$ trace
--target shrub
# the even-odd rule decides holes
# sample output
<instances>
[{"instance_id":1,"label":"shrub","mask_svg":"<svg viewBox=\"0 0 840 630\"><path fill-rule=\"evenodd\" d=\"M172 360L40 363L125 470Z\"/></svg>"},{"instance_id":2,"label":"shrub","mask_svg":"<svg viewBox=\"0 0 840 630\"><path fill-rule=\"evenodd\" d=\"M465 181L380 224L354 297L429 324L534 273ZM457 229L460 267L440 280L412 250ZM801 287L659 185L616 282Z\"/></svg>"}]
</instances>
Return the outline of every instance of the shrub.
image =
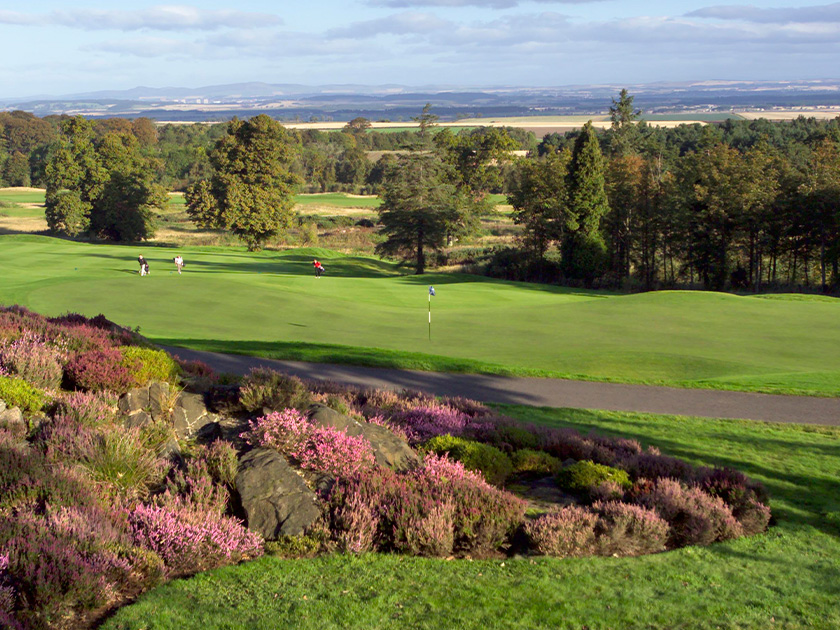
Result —
<instances>
[{"instance_id":1,"label":"shrub","mask_svg":"<svg viewBox=\"0 0 840 630\"><path fill-rule=\"evenodd\" d=\"M623 499L627 491L625 487L613 481L604 481L591 488L589 492L590 499L593 501L618 501Z\"/></svg>"},{"instance_id":2,"label":"shrub","mask_svg":"<svg viewBox=\"0 0 840 630\"><path fill-rule=\"evenodd\" d=\"M599 519L597 515L579 506L568 506L539 517L525 524L524 531L529 540L531 548L544 555L560 557L579 557L591 555L596 551L596 536L595 529Z\"/></svg>"},{"instance_id":3,"label":"shrub","mask_svg":"<svg viewBox=\"0 0 840 630\"><path fill-rule=\"evenodd\" d=\"M173 357L179 366L182 372L187 375L199 378L204 378L214 380L216 376L215 371L206 363L199 360L186 360L182 359L176 355Z\"/></svg>"},{"instance_id":4,"label":"shrub","mask_svg":"<svg viewBox=\"0 0 840 630\"><path fill-rule=\"evenodd\" d=\"M64 421L83 426L94 427L113 423L117 418L116 399L105 393L81 392L74 392L63 395L57 399L54 415L57 421Z\"/></svg>"},{"instance_id":5,"label":"shrub","mask_svg":"<svg viewBox=\"0 0 840 630\"><path fill-rule=\"evenodd\" d=\"M537 449L540 444L540 440L533 428L507 419L501 419L492 423L485 423L476 430L469 432L470 435L483 442L489 443L507 452L523 449Z\"/></svg>"},{"instance_id":6,"label":"shrub","mask_svg":"<svg viewBox=\"0 0 840 630\"><path fill-rule=\"evenodd\" d=\"M498 549L521 524L524 513L524 502L487 484L480 475L465 469L462 464L430 454L426 458L424 467L402 475L385 468L367 469L352 477L338 480L333 487L327 500L331 534L341 548L354 553L371 550L398 551L420 555L443 556L455 552L480 556Z\"/></svg>"},{"instance_id":7,"label":"shrub","mask_svg":"<svg viewBox=\"0 0 840 630\"><path fill-rule=\"evenodd\" d=\"M310 558L316 556L320 551L322 547L322 542L318 539L314 537L306 535L299 536L281 536L277 541L266 541L265 546L265 553L272 556L288 559Z\"/></svg>"},{"instance_id":8,"label":"shrub","mask_svg":"<svg viewBox=\"0 0 840 630\"><path fill-rule=\"evenodd\" d=\"M135 543L156 553L163 561L170 575L185 575L237 562L262 555L263 540L258 534L248 531L237 519L184 506L177 508L141 504L128 512L128 520Z\"/></svg>"},{"instance_id":9,"label":"shrub","mask_svg":"<svg viewBox=\"0 0 840 630\"><path fill-rule=\"evenodd\" d=\"M658 552L664 550L668 539L670 527L667 522L658 516L656 512L637 505L633 505L616 501L595 502L591 508L600 516L596 529L598 554L605 555L632 556Z\"/></svg>"},{"instance_id":10,"label":"shrub","mask_svg":"<svg viewBox=\"0 0 840 630\"><path fill-rule=\"evenodd\" d=\"M392 422L403 429L410 439L410 443L414 445L425 442L433 437L447 434L459 437L467 425L469 417L462 413L452 408L435 404L419 406L392 416Z\"/></svg>"},{"instance_id":11,"label":"shrub","mask_svg":"<svg viewBox=\"0 0 840 630\"><path fill-rule=\"evenodd\" d=\"M38 387L50 389L56 389L61 383L63 373L62 364L63 360L62 353L54 347L49 347L39 335L26 331L23 335L14 341L0 343L0 363L8 373L18 375L25 380Z\"/></svg>"},{"instance_id":12,"label":"shrub","mask_svg":"<svg viewBox=\"0 0 840 630\"><path fill-rule=\"evenodd\" d=\"M286 408L304 409L311 404L311 394L300 379L265 368L255 368L243 380L240 392L240 402L247 411L259 411L265 408L275 410Z\"/></svg>"},{"instance_id":13,"label":"shrub","mask_svg":"<svg viewBox=\"0 0 840 630\"><path fill-rule=\"evenodd\" d=\"M727 468L722 469L706 469L698 475L697 483L702 490L708 494L722 499L732 510L733 514L741 525L745 535L750 536L764 531L768 526L771 515L770 508L766 505L767 495L765 490L761 484L751 481L741 472Z\"/></svg>"},{"instance_id":14,"label":"shrub","mask_svg":"<svg viewBox=\"0 0 840 630\"><path fill-rule=\"evenodd\" d=\"M730 509L721 498L710 496L697 487L686 487L676 480L663 478L654 482L651 487L642 493L637 500L640 504L654 510L671 525L668 546L672 548L690 545L707 545L714 542L737 538L743 534L743 530Z\"/></svg>"},{"instance_id":15,"label":"shrub","mask_svg":"<svg viewBox=\"0 0 840 630\"><path fill-rule=\"evenodd\" d=\"M500 450L490 445L468 440L450 435L432 437L424 446L424 450L440 455L447 454L453 459L462 463L466 469L480 472L488 483L501 486L513 471L513 465L509 457Z\"/></svg>"},{"instance_id":16,"label":"shrub","mask_svg":"<svg viewBox=\"0 0 840 630\"><path fill-rule=\"evenodd\" d=\"M562 462L558 459L542 451L527 449L521 449L514 452L511 456L513 468L516 473L525 473L539 475L553 475L557 473L562 466Z\"/></svg>"},{"instance_id":17,"label":"shrub","mask_svg":"<svg viewBox=\"0 0 840 630\"><path fill-rule=\"evenodd\" d=\"M626 471L595 463L591 461L579 461L559 471L557 475L557 483L563 489L579 495L589 495L592 489L605 482L611 481L624 488L629 489L632 485Z\"/></svg>"},{"instance_id":18,"label":"shrub","mask_svg":"<svg viewBox=\"0 0 840 630\"><path fill-rule=\"evenodd\" d=\"M288 454L300 447L305 440L311 426L305 415L296 409L285 409L281 411L276 411L249 421L249 430L240 435L252 446L261 446L274 448L284 453Z\"/></svg>"},{"instance_id":19,"label":"shrub","mask_svg":"<svg viewBox=\"0 0 840 630\"><path fill-rule=\"evenodd\" d=\"M238 467L238 458L236 450L229 442L223 440L217 439L208 446L202 447L196 458L204 462L210 475L215 482L223 484L229 487L233 487Z\"/></svg>"},{"instance_id":20,"label":"shrub","mask_svg":"<svg viewBox=\"0 0 840 630\"><path fill-rule=\"evenodd\" d=\"M362 436L349 436L344 432L332 427L312 427L303 443L291 453L303 468L333 475L337 477L344 477L352 475L362 469L373 467L375 462L373 450L369 442Z\"/></svg>"},{"instance_id":21,"label":"shrub","mask_svg":"<svg viewBox=\"0 0 840 630\"><path fill-rule=\"evenodd\" d=\"M119 393L126 393L134 384L134 380L128 368L122 365L122 354L116 348L107 348L82 352L70 360L66 367L65 372L71 386L87 391L97 391L110 390Z\"/></svg>"},{"instance_id":22,"label":"shrub","mask_svg":"<svg viewBox=\"0 0 840 630\"><path fill-rule=\"evenodd\" d=\"M42 391L19 378L0 377L0 400L2 400L10 407L18 407L23 411L29 413L33 413L40 410L43 406L46 400L46 394Z\"/></svg>"},{"instance_id":23,"label":"shrub","mask_svg":"<svg viewBox=\"0 0 840 630\"><path fill-rule=\"evenodd\" d=\"M165 351L135 346L123 346L118 349L122 356L120 365L130 371L135 385L142 386L152 381L163 381L171 383L176 382L180 372L179 366Z\"/></svg>"},{"instance_id":24,"label":"shrub","mask_svg":"<svg viewBox=\"0 0 840 630\"><path fill-rule=\"evenodd\" d=\"M622 464L634 478L660 479L665 478L675 479L688 482L694 478L696 469L684 461L673 457L662 455L655 449L649 449L645 452L636 454L622 459Z\"/></svg>"}]
</instances>

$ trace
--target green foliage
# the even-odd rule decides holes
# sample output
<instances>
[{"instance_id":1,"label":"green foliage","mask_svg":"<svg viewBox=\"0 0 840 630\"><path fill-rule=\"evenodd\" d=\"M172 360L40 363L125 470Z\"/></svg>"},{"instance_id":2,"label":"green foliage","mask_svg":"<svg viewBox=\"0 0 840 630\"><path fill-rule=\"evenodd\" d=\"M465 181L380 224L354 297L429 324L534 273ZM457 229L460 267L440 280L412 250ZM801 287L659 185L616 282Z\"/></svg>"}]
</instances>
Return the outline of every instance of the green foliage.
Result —
<instances>
[{"instance_id":1,"label":"green foliage","mask_svg":"<svg viewBox=\"0 0 840 630\"><path fill-rule=\"evenodd\" d=\"M214 172L208 183L197 184L190 189L187 201L187 212L201 225L227 229L242 239L251 251L259 250L269 238L274 237L289 228L294 214L292 197L297 179L288 169L297 149L290 134L276 121L262 114L247 121L235 119L228 124L227 134L218 141L210 156Z\"/></svg>"},{"instance_id":2,"label":"green foliage","mask_svg":"<svg viewBox=\"0 0 840 630\"><path fill-rule=\"evenodd\" d=\"M322 541L316 537L305 535L299 536L281 536L278 540L266 541L265 546L266 555L287 559L306 558L311 558L317 555L321 551L322 545Z\"/></svg>"},{"instance_id":3,"label":"green foliage","mask_svg":"<svg viewBox=\"0 0 840 630\"><path fill-rule=\"evenodd\" d=\"M49 229L53 232L73 237L77 236L87 231L90 225L90 214L92 205L81 198L79 191L71 190L61 190L55 194L45 210L45 216Z\"/></svg>"},{"instance_id":4,"label":"green foliage","mask_svg":"<svg viewBox=\"0 0 840 630\"><path fill-rule=\"evenodd\" d=\"M466 469L480 472L488 483L499 486L512 474L514 468L510 458L503 452L491 445L452 436L447 434L430 439L423 446L423 450L441 455L446 454L453 459L462 463Z\"/></svg>"},{"instance_id":5,"label":"green foliage","mask_svg":"<svg viewBox=\"0 0 840 630\"><path fill-rule=\"evenodd\" d=\"M33 413L40 410L46 402L47 398L46 394L42 391L19 378L0 377L0 400L5 401L8 407L19 407L23 412Z\"/></svg>"},{"instance_id":6,"label":"green foliage","mask_svg":"<svg viewBox=\"0 0 840 630\"><path fill-rule=\"evenodd\" d=\"M311 393L301 380L293 376L288 376L276 371L265 368L255 368L243 379L240 391L240 402L247 411L260 411L264 408L279 410L286 408L294 408L302 410L311 404Z\"/></svg>"},{"instance_id":7,"label":"green foliage","mask_svg":"<svg viewBox=\"0 0 840 630\"><path fill-rule=\"evenodd\" d=\"M413 260L416 274L424 273L426 266L426 250L440 250L446 243L447 237L471 233L475 228L476 220L466 196L452 182L452 171L434 155L420 154L400 155L397 162L387 173L382 192L383 202L379 210L382 227L380 232L386 239L375 247L379 254L401 256L406 260Z\"/></svg>"},{"instance_id":8,"label":"green foliage","mask_svg":"<svg viewBox=\"0 0 840 630\"><path fill-rule=\"evenodd\" d=\"M612 482L625 489L629 489L632 485L628 473L623 470L595 463L591 461L584 460L566 467L559 471L556 478L560 488L578 494L586 495L593 489L605 482Z\"/></svg>"},{"instance_id":9,"label":"green foliage","mask_svg":"<svg viewBox=\"0 0 840 630\"><path fill-rule=\"evenodd\" d=\"M160 350L135 346L121 346L119 350L123 357L120 364L130 370L132 377L138 386L142 386L152 381L163 381L175 384L181 372L180 368L167 352Z\"/></svg>"},{"instance_id":10,"label":"green foliage","mask_svg":"<svg viewBox=\"0 0 840 630\"><path fill-rule=\"evenodd\" d=\"M130 500L146 497L151 488L161 483L166 473L166 468L158 458L157 453L146 445L140 431L116 427L109 430L104 430L93 436L92 441L80 455L80 464L92 478L118 498Z\"/></svg>"},{"instance_id":11,"label":"green foliage","mask_svg":"<svg viewBox=\"0 0 840 630\"><path fill-rule=\"evenodd\" d=\"M552 475L558 472L562 466L562 462L557 458L543 451L527 449L521 449L514 452L511 456L514 472L521 473L530 473L542 475Z\"/></svg>"}]
</instances>

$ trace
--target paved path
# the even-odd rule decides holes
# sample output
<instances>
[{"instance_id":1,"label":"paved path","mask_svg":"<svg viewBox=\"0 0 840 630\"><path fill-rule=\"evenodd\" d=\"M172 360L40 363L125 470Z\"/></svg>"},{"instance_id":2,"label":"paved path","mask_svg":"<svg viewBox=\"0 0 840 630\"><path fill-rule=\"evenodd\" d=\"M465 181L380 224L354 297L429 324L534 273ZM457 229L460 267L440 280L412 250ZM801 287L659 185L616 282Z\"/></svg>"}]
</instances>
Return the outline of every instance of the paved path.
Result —
<instances>
[{"instance_id":1,"label":"paved path","mask_svg":"<svg viewBox=\"0 0 840 630\"><path fill-rule=\"evenodd\" d=\"M456 374L273 360L240 355L222 354L162 346L165 350L184 359L204 361L217 371L245 374L253 367L264 366L304 378L326 380L367 387L400 389L407 388L424 391L437 395L460 396L480 401L554 407L567 407L725 418L736 418L767 421L840 426L840 398L825 398L772 395L751 393L553 379L470 374Z\"/></svg>"}]
</instances>

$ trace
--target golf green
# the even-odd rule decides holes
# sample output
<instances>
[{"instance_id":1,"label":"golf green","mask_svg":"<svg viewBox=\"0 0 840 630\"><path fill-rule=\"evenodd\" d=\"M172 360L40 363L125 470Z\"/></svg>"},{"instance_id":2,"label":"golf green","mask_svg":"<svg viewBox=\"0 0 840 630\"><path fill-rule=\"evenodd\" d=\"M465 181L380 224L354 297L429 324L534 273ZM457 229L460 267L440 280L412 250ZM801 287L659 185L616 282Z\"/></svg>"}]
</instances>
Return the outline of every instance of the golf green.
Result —
<instances>
[{"instance_id":1,"label":"golf green","mask_svg":"<svg viewBox=\"0 0 840 630\"><path fill-rule=\"evenodd\" d=\"M39 236L0 236L0 304L21 304L48 315L72 311L90 315L101 313L121 324L138 328L152 339L204 349L246 351L267 356L308 358L288 352L289 348L329 347L329 361L351 360L355 349L383 348L394 366L406 367L399 357L433 355L430 367L447 369L446 360L461 369L720 388L840 395L840 300L744 297L721 293L676 291L626 295L500 281L463 274L410 275L409 270L381 260L312 249L251 253L235 248L174 248L85 244ZM139 277L136 260L141 253L150 261L151 276ZM313 256L323 261L327 273L316 280L311 267ZM428 285L435 285L437 295L431 299L431 340L428 322ZM180 277L172 261L177 251L187 263Z\"/></svg>"}]
</instances>

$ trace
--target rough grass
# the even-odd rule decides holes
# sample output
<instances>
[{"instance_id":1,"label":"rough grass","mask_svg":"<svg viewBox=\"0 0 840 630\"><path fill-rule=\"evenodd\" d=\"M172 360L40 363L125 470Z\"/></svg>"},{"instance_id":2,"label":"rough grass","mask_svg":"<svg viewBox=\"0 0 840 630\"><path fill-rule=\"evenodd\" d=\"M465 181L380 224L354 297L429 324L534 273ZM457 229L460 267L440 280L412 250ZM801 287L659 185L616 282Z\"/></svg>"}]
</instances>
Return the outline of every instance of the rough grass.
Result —
<instances>
[{"instance_id":1,"label":"rough grass","mask_svg":"<svg viewBox=\"0 0 840 630\"><path fill-rule=\"evenodd\" d=\"M634 414L505 406L504 411L528 421L635 438L695 464L733 466L768 486L775 522L767 534L725 543L635 558L554 559L538 557L490 561L447 561L385 555L335 556L293 561L269 557L238 567L230 567L166 585L142 597L138 603L121 610L102 627L109 630L297 627L301 629L352 628L576 629L689 630L783 628L787 630L840 627L840 484L840 429Z\"/></svg>"},{"instance_id":2,"label":"rough grass","mask_svg":"<svg viewBox=\"0 0 840 630\"><path fill-rule=\"evenodd\" d=\"M378 354L377 348L389 351L393 367L407 367L400 358L429 355L428 369L442 369L435 356L457 363L493 366L459 370L562 376L588 379L718 388L840 395L840 326L840 300L818 301L769 300L707 292L666 292L624 295L502 281L462 274L411 275L410 270L374 258L341 254L316 248L249 253L240 248L189 248L95 245L34 236L1 236L0 266L3 270L0 302L22 304L49 315L74 310L90 316L102 313L124 325L141 327L142 334L174 344L213 350L212 343L248 348L249 352L283 358L285 349L328 346L329 361L344 362L357 353ZM141 252L151 264L151 277L139 278L135 260ZM428 338L428 285L437 287L432 304L432 339ZM313 258L323 260L327 274L317 281L310 266ZM180 277L171 261L177 251L187 263Z\"/></svg>"}]
</instances>

